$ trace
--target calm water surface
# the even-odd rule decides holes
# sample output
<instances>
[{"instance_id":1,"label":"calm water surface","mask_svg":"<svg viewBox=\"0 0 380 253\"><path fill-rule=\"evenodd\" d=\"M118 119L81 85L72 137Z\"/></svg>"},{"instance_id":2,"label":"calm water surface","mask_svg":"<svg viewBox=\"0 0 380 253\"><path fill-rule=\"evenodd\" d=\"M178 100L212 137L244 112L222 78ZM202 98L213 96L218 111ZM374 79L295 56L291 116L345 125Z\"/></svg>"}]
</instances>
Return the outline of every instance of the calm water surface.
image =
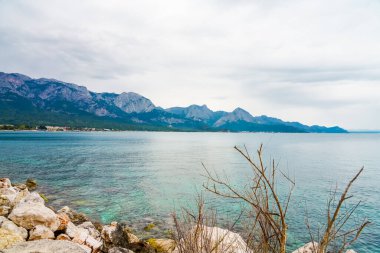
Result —
<instances>
[{"instance_id":1,"label":"calm water surface","mask_svg":"<svg viewBox=\"0 0 380 253\"><path fill-rule=\"evenodd\" d=\"M245 145L253 153L263 142L267 161L272 156L280 163L281 169L296 179L296 186L289 214L289 237L291 249L309 240L304 217L307 208L311 222L316 225L324 220L324 212L329 192L337 184L341 189L362 165L366 169L352 190L356 201L360 200L364 202L359 209L357 219L366 217L373 223L364 233L361 240L353 247L361 252L380 252L380 134L273 134L251 133L183 133L134 132L64 133L30 132L0 132L0 177L9 177L14 181L24 181L29 177L36 178L50 199L49 204L58 207L64 205L72 206L101 221L124 220L134 223L142 219L168 221L170 212L182 206L191 207L197 193L202 192L202 185L205 181L202 163L210 170L228 175L235 186L242 188L249 179L250 167L232 147ZM208 204L217 208L223 216L234 217L238 212L240 205L206 194ZM282 183L278 186L285 189Z\"/></svg>"}]
</instances>

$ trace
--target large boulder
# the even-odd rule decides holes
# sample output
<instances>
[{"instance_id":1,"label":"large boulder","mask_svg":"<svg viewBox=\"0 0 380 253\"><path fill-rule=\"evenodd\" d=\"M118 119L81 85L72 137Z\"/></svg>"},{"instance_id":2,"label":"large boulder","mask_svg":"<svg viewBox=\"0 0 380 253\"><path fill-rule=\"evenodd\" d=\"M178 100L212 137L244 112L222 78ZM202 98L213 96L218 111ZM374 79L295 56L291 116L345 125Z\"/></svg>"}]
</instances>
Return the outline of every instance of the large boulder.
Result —
<instances>
[{"instance_id":1,"label":"large boulder","mask_svg":"<svg viewBox=\"0 0 380 253\"><path fill-rule=\"evenodd\" d=\"M54 239L55 237L54 233L48 227L41 225L36 225L31 231L30 229L30 233L29 240L33 240L50 239Z\"/></svg>"},{"instance_id":2,"label":"large boulder","mask_svg":"<svg viewBox=\"0 0 380 253\"><path fill-rule=\"evenodd\" d=\"M185 251L185 252L194 250L194 242L199 252L197 253L204 253L208 252L217 253L254 253L247 245L243 238L239 234L232 232L228 230L217 227L210 227L206 226L198 227L194 226L185 236L178 244L173 252L177 253ZM186 243L190 241L193 243Z\"/></svg>"},{"instance_id":3,"label":"large boulder","mask_svg":"<svg viewBox=\"0 0 380 253\"><path fill-rule=\"evenodd\" d=\"M21 189L17 187L12 187L10 180L7 178L0 178L0 211L1 215L7 215L11 208L13 208L22 198L26 197L29 193L30 192L26 189Z\"/></svg>"},{"instance_id":4,"label":"large boulder","mask_svg":"<svg viewBox=\"0 0 380 253\"><path fill-rule=\"evenodd\" d=\"M31 241L20 243L10 248L4 250L0 252L5 253L29 253L33 252L44 253L86 253L86 250L81 247L81 246L69 241L53 240L43 240Z\"/></svg>"},{"instance_id":5,"label":"large boulder","mask_svg":"<svg viewBox=\"0 0 380 253\"><path fill-rule=\"evenodd\" d=\"M20 235L12 231L8 230L9 229L0 228L0 250L8 248L14 245L24 241L23 237Z\"/></svg>"},{"instance_id":6,"label":"large boulder","mask_svg":"<svg viewBox=\"0 0 380 253\"><path fill-rule=\"evenodd\" d=\"M27 239L28 235L28 231L24 228L18 226L13 222L2 216L0 216L0 228L6 229L16 234L20 235L23 239Z\"/></svg>"},{"instance_id":7,"label":"large boulder","mask_svg":"<svg viewBox=\"0 0 380 253\"><path fill-rule=\"evenodd\" d=\"M12 187L5 187L8 184L4 183L2 184L5 186L1 188L0 189L0 205L3 206L7 206L11 207L18 194L18 190L16 188Z\"/></svg>"},{"instance_id":8,"label":"large boulder","mask_svg":"<svg viewBox=\"0 0 380 253\"><path fill-rule=\"evenodd\" d=\"M308 243L294 251L291 253L317 253L318 249L319 248L318 243L314 242L310 242Z\"/></svg>"},{"instance_id":9,"label":"large boulder","mask_svg":"<svg viewBox=\"0 0 380 253\"><path fill-rule=\"evenodd\" d=\"M33 192L20 201L14 208L8 217L10 219L16 224L29 230L38 225L43 225L47 227L53 231L53 232L57 230L60 225L60 221L57 215L52 210L44 206L44 201L38 193Z\"/></svg>"}]
</instances>

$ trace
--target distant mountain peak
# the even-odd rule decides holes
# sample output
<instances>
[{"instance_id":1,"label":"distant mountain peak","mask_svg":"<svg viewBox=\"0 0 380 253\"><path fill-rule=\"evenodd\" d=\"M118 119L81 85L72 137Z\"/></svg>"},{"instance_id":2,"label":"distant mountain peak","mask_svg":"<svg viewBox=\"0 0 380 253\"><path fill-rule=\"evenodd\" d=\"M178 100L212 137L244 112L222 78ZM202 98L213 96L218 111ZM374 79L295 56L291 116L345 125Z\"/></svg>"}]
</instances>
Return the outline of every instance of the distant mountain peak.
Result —
<instances>
[{"instance_id":1,"label":"distant mountain peak","mask_svg":"<svg viewBox=\"0 0 380 253\"><path fill-rule=\"evenodd\" d=\"M152 111L155 107L155 106L149 99L138 94L133 92L123 92L115 98L114 103L116 106L122 110L127 113L137 113L148 112Z\"/></svg>"},{"instance_id":2,"label":"distant mountain peak","mask_svg":"<svg viewBox=\"0 0 380 253\"><path fill-rule=\"evenodd\" d=\"M240 121L249 122L253 122L254 120L254 118L250 113L243 109L239 107L222 117L217 121L214 124L215 127L220 127L224 125L224 124L236 122Z\"/></svg>"},{"instance_id":3,"label":"distant mountain peak","mask_svg":"<svg viewBox=\"0 0 380 253\"><path fill-rule=\"evenodd\" d=\"M199 105L193 104L187 107L176 107L165 109L156 106L147 98L134 92L124 92L120 94L110 93L97 93L89 91L86 87L53 79L44 78L34 79L24 75L16 73L9 74L0 72L0 123L23 124L27 123L32 124L65 125L70 124L74 127L86 127L103 126L107 128L124 129L171 129L191 131L203 131L207 130L218 131L285 132L330 132L341 133L346 131L338 127L309 126L296 122L286 122L276 118L272 118L264 115L254 117L247 111L239 107L230 112L210 110L205 104Z\"/></svg>"}]
</instances>

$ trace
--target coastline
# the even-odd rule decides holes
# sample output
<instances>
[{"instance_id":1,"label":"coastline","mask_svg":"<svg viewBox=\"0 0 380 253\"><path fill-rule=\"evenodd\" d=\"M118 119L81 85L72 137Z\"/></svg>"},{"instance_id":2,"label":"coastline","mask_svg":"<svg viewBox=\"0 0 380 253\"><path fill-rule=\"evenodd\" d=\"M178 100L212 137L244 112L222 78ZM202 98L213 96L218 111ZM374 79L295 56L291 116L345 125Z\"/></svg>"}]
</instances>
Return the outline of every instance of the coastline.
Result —
<instances>
[{"instance_id":1,"label":"coastline","mask_svg":"<svg viewBox=\"0 0 380 253\"><path fill-rule=\"evenodd\" d=\"M90 220L84 213L79 213L67 206L62 207L58 210L46 205L49 201L43 194L36 192L37 184L35 180L29 178L25 184L12 184L9 178L0 178L0 253L20 253L39 252L46 253L50 252L61 253L157 253L183 253L181 244L185 243L186 237L179 240L173 237L174 231L169 231L166 238L155 238L141 239L135 235L133 230L126 223L113 221L109 225ZM202 224L202 234L206 234L209 238L213 238L209 243L217 245L213 253L253 253L240 235L231 231L217 227L206 227ZM318 244L311 241L292 253L315 253L318 248ZM155 228L155 223L149 223L143 230L148 231ZM345 253L356 253L352 249ZM192 232L194 228L190 229L190 234L196 232Z\"/></svg>"}]
</instances>

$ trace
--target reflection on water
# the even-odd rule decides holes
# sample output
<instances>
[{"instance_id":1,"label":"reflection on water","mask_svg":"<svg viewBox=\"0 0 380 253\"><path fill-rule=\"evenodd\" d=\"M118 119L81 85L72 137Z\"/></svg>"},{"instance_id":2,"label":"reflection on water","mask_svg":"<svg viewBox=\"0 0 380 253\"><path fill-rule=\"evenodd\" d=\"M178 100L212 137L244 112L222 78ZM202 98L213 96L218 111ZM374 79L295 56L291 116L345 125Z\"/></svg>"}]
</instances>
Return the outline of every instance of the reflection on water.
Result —
<instances>
[{"instance_id":1,"label":"reflection on water","mask_svg":"<svg viewBox=\"0 0 380 253\"><path fill-rule=\"evenodd\" d=\"M114 220L125 220L133 223L144 219L167 220L171 212L181 206L191 206L196 194L201 191L204 180L202 162L211 170L228 175L235 186L242 187L249 178L250 170L245 161L232 147L245 144L252 153L263 143L267 161L273 156L279 162L281 169L296 178L296 187L289 215L289 236L293 246L308 240L304 219L306 206L311 219L322 222L329 190L338 182L342 188L363 164L366 170L354 187L352 192L364 203L359 210L361 217L367 217L374 223L366 231L356 247L363 252L376 252L380 239L380 218L377 212L380 208L380 167L380 134L312 134L192 133L129 132L84 133L2 132L0 136L0 176L8 176L14 181L23 181L29 177L36 178L45 191L48 191L53 206L70 205L105 223ZM217 208L222 214L231 215L238 213L239 205L206 194L208 204Z\"/></svg>"}]
</instances>

